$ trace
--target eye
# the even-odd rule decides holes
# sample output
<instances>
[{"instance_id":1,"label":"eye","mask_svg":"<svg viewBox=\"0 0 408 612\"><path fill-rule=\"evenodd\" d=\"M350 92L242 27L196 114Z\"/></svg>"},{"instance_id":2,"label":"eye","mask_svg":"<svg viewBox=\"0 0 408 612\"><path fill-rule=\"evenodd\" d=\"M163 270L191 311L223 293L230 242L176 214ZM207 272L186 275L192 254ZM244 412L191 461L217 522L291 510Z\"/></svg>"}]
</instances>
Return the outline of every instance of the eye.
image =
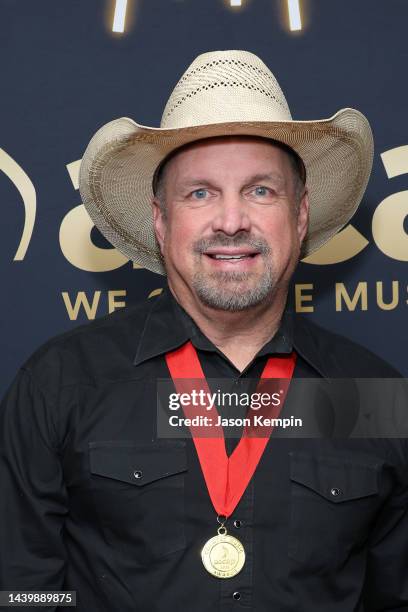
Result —
<instances>
[{"instance_id":1,"label":"eye","mask_svg":"<svg viewBox=\"0 0 408 612\"><path fill-rule=\"evenodd\" d=\"M198 189L194 191L191 194L194 199L201 199L199 200L205 199L208 193L207 189Z\"/></svg>"},{"instance_id":2,"label":"eye","mask_svg":"<svg viewBox=\"0 0 408 612\"><path fill-rule=\"evenodd\" d=\"M269 195L271 190L264 186L258 186L254 188L253 191L257 196L264 196Z\"/></svg>"}]
</instances>

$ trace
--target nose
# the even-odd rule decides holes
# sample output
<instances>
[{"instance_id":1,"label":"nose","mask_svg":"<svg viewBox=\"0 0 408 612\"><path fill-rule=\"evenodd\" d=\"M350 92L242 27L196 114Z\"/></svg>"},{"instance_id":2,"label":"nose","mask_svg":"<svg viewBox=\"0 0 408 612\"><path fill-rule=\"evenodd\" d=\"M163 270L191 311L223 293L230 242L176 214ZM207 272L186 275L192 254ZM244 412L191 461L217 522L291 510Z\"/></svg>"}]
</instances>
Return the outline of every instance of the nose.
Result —
<instances>
[{"instance_id":1,"label":"nose","mask_svg":"<svg viewBox=\"0 0 408 612\"><path fill-rule=\"evenodd\" d=\"M217 207L212 220L212 229L214 232L221 231L228 235L233 235L241 231L250 231L251 225L248 210L248 203L242 198L240 194L232 193L227 193L217 201Z\"/></svg>"}]
</instances>

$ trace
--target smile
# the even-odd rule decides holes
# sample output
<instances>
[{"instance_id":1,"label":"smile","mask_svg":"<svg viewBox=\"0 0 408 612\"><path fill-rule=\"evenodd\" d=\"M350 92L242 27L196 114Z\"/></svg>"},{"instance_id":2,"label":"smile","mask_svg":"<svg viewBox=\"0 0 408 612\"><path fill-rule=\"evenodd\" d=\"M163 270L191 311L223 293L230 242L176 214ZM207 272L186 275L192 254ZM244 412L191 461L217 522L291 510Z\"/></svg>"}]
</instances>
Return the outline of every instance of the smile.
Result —
<instances>
[{"instance_id":1,"label":"smile","mask_svg":"<svg viewBox=\"0 0 408 612\"><path fill-rule=\"evenodd\" d=\"M220 260L239 260L247 258L251 258L255 257L258 253L254 253L250 254L239 254L235 255L215 254L206 254L213 259Z\"/></svg>"},{"instance_id":2,"label":"smile","mask_svg":"<svg viewBox=\"0 0 408 612\"><path fill-rule=\"evenodd\" d=\"M260 255L259 251L249 250L243 250L241 246L240 250L224 249L226 250L217 249L217 251L208 251L203 253L206 257L209 265L215 269L224 270L231 270L233 269L243 271L247 271L252 270L259 260Z\"/></svg>"}]
</instances>

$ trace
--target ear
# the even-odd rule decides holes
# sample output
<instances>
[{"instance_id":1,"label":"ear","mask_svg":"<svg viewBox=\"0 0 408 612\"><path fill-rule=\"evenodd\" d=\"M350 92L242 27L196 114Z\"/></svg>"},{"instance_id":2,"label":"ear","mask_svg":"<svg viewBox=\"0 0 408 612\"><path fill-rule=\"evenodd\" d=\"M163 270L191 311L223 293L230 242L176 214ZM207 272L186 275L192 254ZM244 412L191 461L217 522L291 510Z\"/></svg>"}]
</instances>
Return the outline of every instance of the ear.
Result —
<instances>
[{"instance_id":1,"label":"ear","mask_svg":"<svg viewBox=\"0 0 408 612\"><path fill-rule=\"evenodd\" d=\"M299 207L297 222L297 231L299 239L299 243L302 244L308 229L309 221L309 203L308 190L306 186L300 202Z\"/></svg>"},{"instance_id":2,"label":"ear","mask_svg":"<svg viewBox=\"0 0 408 612\"><path fill-rule=\"evenodd\" d=\"M163 255L165 238L166 230L166 223L159 201L155 198L153 198L152 203L153 222L155 233L160 249L162 255Z\"/></svg>"}]
</instances>

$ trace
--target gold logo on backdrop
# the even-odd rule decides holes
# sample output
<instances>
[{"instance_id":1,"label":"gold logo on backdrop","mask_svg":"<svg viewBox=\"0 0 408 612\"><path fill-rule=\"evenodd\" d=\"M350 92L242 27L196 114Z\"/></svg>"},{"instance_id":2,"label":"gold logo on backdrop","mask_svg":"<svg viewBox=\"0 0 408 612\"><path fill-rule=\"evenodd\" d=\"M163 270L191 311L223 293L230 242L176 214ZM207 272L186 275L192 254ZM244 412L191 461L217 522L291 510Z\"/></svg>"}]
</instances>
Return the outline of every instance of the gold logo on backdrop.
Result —
<instances>
[{"instance_id":1,"label":"gold logo on backdrop","mask_svg":"<svg viewBox=\"0 0 408 612\"><path fill-rule=\"evenodd\" d=\"M68 212L61 222L59 240L62 252L68 261L77 268L85 271L98 272L112 271L126 264L128 259L114 248L99 248L92 242L91 235L94 225L84 207L81 203ZM389 195L379 204L374 212L372 222L372 233L375 244L386 256L399 261L408 261L408 236L404 229L404 221L408 214L408 190ZM36 193L32 182L23 169L4 150L0 149L0 168L11 180L21 195L25 211L25 220L20 242L14 260L23 260L32 237L36 213ZM347 261L365 249L370 242L350 223L315 253L303 259L304 263L316 265L328 265ZM387 150L380 154L388 179L408 173L408 145ZM78 176L81 159L66 165L74 189L78 190ZM142 268L134 263L133 268Z\"/></svg>"},{"instance_id":2,"label":"gold logo on backdrop","mask_svg":"<svg viewBox=\"0 0 408 612\"><path fill-rule=\"evenodd\" d=\"M389 257L399 261L408 261L408 235L404 230L404 221L408 214L408 191L405 190L391 195L384 199L377 207L373 216L372 225L373 236L377 246L383 253ZM389 179L408 173L408 145L404 145L387 151L381 154L382 161Z\"/></svg>"},{"instance_id":3,"label":"gold logo on backdrop","mask_svg":"<svg viewBox=\"0 0 408 612\"><path fill-rule=\"evenodd\" d=\"M23 201L25 213L24 218L24 224L20 242L14 257L14 261L19 261L23 260L27 251L33 231L36 214L36 192L34 186L29 177L18 163L2 149L0 149L0 168L13 183L19 192Z\"/></svg>"},{"instance_id":4,"label":"gold logo on backdrop","mask_svg":"<svg viewBox=\"0 0 408 612\"><path fill-rule=\"evenodd\" d=\"M408 261L408 236L404 229L404 221L408 213L408 191L402 191L386 197L377 207L372 218L372 231L374 240L378 248L389 257L401 261ZM365 248L370 243L350 224L315 253L302 260L306 263L324 265L343 262L353 257ZM408 144L388 150L380 154L388 179L408 173Z\"/></svg>"},{"instance_id":5,"label":"gold logo on backdrop","mask_svg":"<svg viewBox=\"0 0 408 612\"><path fill-rule=\"evenodd\" d=\"M100 249L91 242L90 235L93 225L84 207L80 205L69 212L62 222L60 234L61 249L68 260L79 269L90 271L104 271L116 269L128 261L114 249ZM403 261L408 261L408 239L403 226L404 220L408 213L408 191L404 191L386 197L378 206L374 213L372 229L374 240L380 250L389 257ZM367 311L369 300L375 300L376 306L382 310L392 310L398 306L402 292L402 283L394 280L389 282L375 281L375 295L371 295L367 281L361 281L351 287L342 282L336 282L334 286L334 305L336 311ZM365 249L370 242L350 223L317 252L303 260L303 262L316 265L328 265L347 261ZM100 307L101 291L95 291L90 300L84 291L79 291L72 299L66 291L62 295L70 319L76 319L82 308L88 318L95 318ZM381 156L388 178L408 173L408 146L394 148L385 152ZM295 308L297 312L306 313L314 312L313 298L314 283L296 283L295 288ZM108 311L110 312L127 304L119 298L127 296L125 290L109 290L107 294ZM78 176L80 161L67 165L73 185L78 190ZM149 298L162 292L161 288L151 291Z\"/></svg>"},{"instance_id":6,"label":"gold logo on backdrop","mask_svg":"<svg viewBox=\"0 0 408 612\"><path fill-rule=\"evenodd\" d=\"M62 222L60 228L59 238L61 250L66 258L71 264L80 269L91 272L103 272L115 270L128 262L126 257L113 247L109 248L101 248L96 246L91 239L91 232L94 227L93 222L89 216L83 204L77 206L67 213ZM77 191L79 187L79 171L81 159L66 165L73 186ZM134 268L140 268L139 264L134 264Z\"/></svg>"}]
</instances>

